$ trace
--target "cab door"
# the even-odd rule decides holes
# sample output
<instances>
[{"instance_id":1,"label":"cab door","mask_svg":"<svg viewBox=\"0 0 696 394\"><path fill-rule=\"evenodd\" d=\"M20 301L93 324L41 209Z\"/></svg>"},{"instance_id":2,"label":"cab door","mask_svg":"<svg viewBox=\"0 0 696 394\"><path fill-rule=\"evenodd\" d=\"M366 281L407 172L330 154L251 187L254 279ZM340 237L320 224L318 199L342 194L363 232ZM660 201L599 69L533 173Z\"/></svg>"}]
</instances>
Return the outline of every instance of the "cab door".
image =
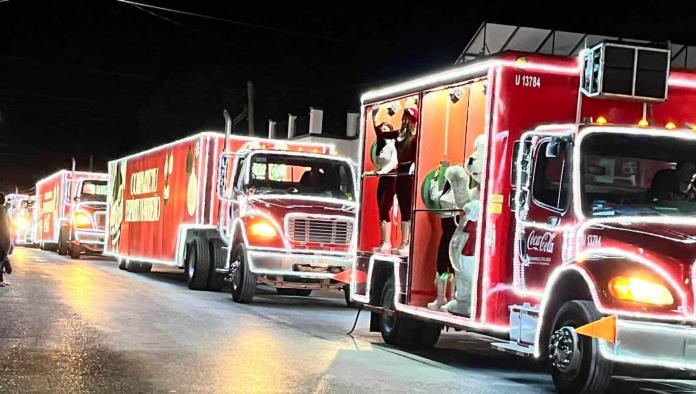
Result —
<instances>
[{"instance_id":1,"label":"cab door","mask_svg":"<svg viewBox=\"0 0 696 394\"><path fill-rule=\"evenodd\" d=\"M572 141L571 134L547 133L527 134L521 142L518 154L517 168L518 174L516 184L518 208L516 213L515 262L514 278L516 287L522 290L539 292L543 290L546 280L555 267L561 264L568 252L567 242L571 239L567 233L575 222L571 207Z\"/></svg>"}]
</instances>

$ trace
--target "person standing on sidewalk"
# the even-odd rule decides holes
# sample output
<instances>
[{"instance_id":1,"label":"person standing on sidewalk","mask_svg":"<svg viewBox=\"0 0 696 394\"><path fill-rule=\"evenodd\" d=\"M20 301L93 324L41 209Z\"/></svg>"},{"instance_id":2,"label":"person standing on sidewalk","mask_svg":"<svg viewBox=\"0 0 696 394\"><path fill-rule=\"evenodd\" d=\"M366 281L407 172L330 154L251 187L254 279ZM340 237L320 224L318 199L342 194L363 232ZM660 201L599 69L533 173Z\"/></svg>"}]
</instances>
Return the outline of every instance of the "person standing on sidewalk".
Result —
<instances>
[{"instance_id":1,"label":"person standing on sidewalk","mask_svg":"<svg viewBox=\"0 0 696 394\"><path fill-rule=\"evenodd\" d=\"M6 198L5 194L0 192L0 287L4 287L8 285L4 280L3 273L11 274L12 268L9 260L9 256L12 252L13 246L11 236L11 227L5 206Z\"/></svg>"}]
</instances>

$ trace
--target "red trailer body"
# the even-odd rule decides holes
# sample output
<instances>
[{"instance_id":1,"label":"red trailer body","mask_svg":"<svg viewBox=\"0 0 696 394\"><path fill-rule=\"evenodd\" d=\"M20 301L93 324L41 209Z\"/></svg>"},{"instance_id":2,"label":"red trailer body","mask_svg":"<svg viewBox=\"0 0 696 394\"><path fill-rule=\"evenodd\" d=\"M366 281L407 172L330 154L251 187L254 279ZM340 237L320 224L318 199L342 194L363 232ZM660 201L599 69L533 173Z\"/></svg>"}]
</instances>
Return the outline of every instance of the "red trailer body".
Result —
<instances>
[{"instance_id":1,"label":"red trailer body","mask_svg":"<svg viewBox=\"0 0 696 394\"><path fill-rule=\"evenodd\" d=\"M41 180L36 183L36 214L37 222L35 242L45 249L57 248L58 252L62 254L69 254L74 258L78 258L82 252L101 253L104 245L104 232L106 220L106 188L107 174L90 172L61 170Z\"/></svg>"},{"instance_id":2,"label":"red trailer body","mask_svg":"<svg viewBox=\"0 0 696 394\"><path fill-rule=\"evenodd\" d=\"M248 221L268 220L271 226L285 227L298 212L324 215L333 212L320 204L325 200L297 195L292 199L293 181L298 181L303 172L292 173L290 162L300 157L308 160L337 162L347 166L352 184L354 179L348 162L331 155L333 145L299 143L230 135L225 145L225 136L219 133L204 132L150 150L109 162L109 211L106 253L119 259L121 268L135 271L150 270L153 263L185 268L192 289L215 289L221 286L221 276L230 275L229 255L237 244L242 244L249 269L260 281L281 288L293 287L281 275L293 273L291 255L282 257L291 266L280 264L272 258L272 253L280 253L284 245L298 245L306 255L332 248L327 254L340 252L344 256L343 267L349 267L352 263L349 247L351 236L341 246L289 240L286 228L262 242L263 246L256 245L256 238L242 229ZM251 188L241 184L262 177L269 184L281 183L287 186L282 195L261 193L266 184ZM297 277L321 279L328 283L335 272L327 272L325 266L323 274L312 272L298 272ZM269 164L257 163L247 168L242 165L260 158L269 163L269 155L280 157L289 164ZM352 222L355 209L345 209L336 214ZM311 281L304 281L303 288L311 287ZM208 250L214 250L213 255L207 256ZM220 171L225 175L221 180Z\"/></svg>"},{"instance_id":3,"label":"red trailer body","mask_svg":"<svg viewBox=\"0 0 696 394\"><path fill-rule=\"evenodd\" d=\"M370 328L383 334L386 341L399 345L427 345L436 342L441 325L488 333L511 341L495 345L500 349L533 356L551 358L557 387L564 392L569 384L606 386L613 362L696 369L696 352L689 350L696 339L693 279L696 254L696 206L668 201L661 207L655 193L660 172L667 175L681 171L696 154L696 133L690 130L696 123L696 77L692 72L672 71L667 82L668 98L661 102L591 98L579 93L582 65L578 58L506 52L475 62L363 94L362 177L358 254L352 277L353 298L374 312ZM456 312L433 305L438 294L436 271L440 239L445 230L440 219L450 212L430 203L427 194L434 176L460 164L469 178L480 182L467 187L474 205L467 204L460 225L454 234L447 258L455 277L469 275L471 280L456 288L467 296L446 292L445 297L467 300L467 310ZM402 129L403 111L415 102L419 117L416 128L417 150L412 173L375 174L375 139L379 132ZM410 249L402 254L380 251L380 198L377 184L387 176L411 178L412 206L391 209L391 244L401 242L400 217L410 210ZM617 317L612 337L586 338L573 329L604 316ZM575 314L572 330L557 321ZM480 173L469 172L469 165L481 159ZM582 348L602 356L582 358ZM464 239L464 248L454 249L455 239ZM574 349L560 349L567 343L580 345ZM594 368L598 376L586 375L587 368ZM585 127L578 121L589 121L595 124Z\"/></svg>"}]
</instances>

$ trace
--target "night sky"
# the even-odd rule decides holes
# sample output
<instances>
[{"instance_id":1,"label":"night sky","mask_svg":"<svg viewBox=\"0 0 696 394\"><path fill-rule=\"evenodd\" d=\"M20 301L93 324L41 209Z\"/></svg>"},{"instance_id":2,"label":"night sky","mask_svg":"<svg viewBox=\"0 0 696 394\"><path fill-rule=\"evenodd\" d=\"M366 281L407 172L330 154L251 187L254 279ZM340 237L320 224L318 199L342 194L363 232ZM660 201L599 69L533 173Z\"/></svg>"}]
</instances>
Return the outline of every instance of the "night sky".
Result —
<instances>
[{"instance_id":1,"label":"night sky","mask_svg":"<svg viewBox=\"0 0 696 394\"><path fill-rule=\"evenodd\" d=\"M128 5L114 0L61 1L0 0L0 191L31 189L36 179L70 165L70 157L76 157L79 169L87 169L90 154L94 154L94 169L105 170L105 161L206 129L223 129L222 108L227 108L234 114L241 112L246 101L246 82L253 79L256 90L256 134L265 134L268 118L280 121L279 132L285 133L287 113L306 115L310 106L325 109L325 132L343 133L346 111L358 111L360 91L452 64L483 21L637 38L696 44L696 6L694 2L640 1L631 9L619 5L606 7L609 2L559 2L536 5L531 2L458 1L418 2L416 6L397 1L347 2L282 2L223 2L145 0L141 2L235 21L230 23ZM244 121L237 130L246 132Z\"/></svg>"}]
</instances>

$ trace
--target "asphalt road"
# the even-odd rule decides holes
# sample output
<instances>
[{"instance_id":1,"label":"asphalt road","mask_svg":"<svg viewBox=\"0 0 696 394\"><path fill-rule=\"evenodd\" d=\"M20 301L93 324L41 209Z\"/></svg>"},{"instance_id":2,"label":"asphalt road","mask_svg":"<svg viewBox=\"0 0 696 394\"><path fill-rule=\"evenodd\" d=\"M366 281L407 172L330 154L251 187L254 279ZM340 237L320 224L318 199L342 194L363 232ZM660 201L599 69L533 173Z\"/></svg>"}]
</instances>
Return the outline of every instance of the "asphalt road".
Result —
<instances>
[{"instance_id":1,"label":"asphalt road","mask_svg":"<svg viewBox=\"0 0 696 394\"><path fill-rule=\"evenodd\" d=\"M488 342L481 337L453 332L444 334L436 349L418 354L406 352L384 345L379 334L368 332L368 313L362 313L354 336L346 335L355 319L356 311L345 307L341 292L314 293L311 297L282 297L261 288L253 303L248 305L234 304L228 292L196 292L188 290L181 272L156 266L151 274L136 274L118 270L114 262L101 257L76 261L41 250L17 248L12 258L15 272L6 278L11 286L0 289L0 392L302 392L405 392L538 393L553 392L553 385L543 366L530 361L491 350ZM616 378L611 386L614 392L696 392L695 382Z\"/></svg>"}]
</instances>

